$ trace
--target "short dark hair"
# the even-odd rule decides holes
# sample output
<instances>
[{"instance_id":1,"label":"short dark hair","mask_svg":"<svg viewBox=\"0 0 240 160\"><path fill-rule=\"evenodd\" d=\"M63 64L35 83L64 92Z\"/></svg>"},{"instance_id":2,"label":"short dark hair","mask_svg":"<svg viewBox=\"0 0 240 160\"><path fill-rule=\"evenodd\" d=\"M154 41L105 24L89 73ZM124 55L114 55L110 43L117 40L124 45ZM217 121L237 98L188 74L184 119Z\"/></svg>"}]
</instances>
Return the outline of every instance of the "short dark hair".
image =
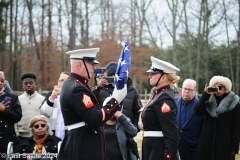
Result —
<instances>
[{"instance_id":1,"label":"short dark hair","mask_svg":"<svg viewBox=\"0 0 240 160\"><path fill-rule=\"evenodd\" d=\"M66 71L62 71L64 72L61 72L60 77L62 74L69 75L70 75L70 73Z\"/></svg>"},{"instance_id":2,"label":"short dark hair","mask_svg":"<svg viewBox=\"0 0 240 160\"><path fill-rule=\"evenodd\" d=\"M23 73L20 78L22 82L25 78L30 78L34 79L35 83L36 81L36 75L32 72L25 72L27 73Z\"/></svg>"}]
</instances>

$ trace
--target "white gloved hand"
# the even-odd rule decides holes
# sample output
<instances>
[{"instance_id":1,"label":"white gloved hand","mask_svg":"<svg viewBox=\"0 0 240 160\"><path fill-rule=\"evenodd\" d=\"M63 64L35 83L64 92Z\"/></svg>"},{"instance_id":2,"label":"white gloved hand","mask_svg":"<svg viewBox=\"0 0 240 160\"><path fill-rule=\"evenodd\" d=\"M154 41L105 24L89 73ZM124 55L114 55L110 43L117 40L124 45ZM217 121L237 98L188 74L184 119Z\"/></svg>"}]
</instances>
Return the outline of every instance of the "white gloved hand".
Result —
<instances>
[{"instance_id":1,"label":"white gloved hand","mask_svg":"<svg viewBox=\"0 0 240 160\"><path fill-rule=\"evenodd\" d=\"M116 99L118 101L119 105L123 99L124 99L127 94L127 85L125 84L123 89L119 90L117 90L116 86L112 94L112 97Z\"/></svg>"}]
</instances>

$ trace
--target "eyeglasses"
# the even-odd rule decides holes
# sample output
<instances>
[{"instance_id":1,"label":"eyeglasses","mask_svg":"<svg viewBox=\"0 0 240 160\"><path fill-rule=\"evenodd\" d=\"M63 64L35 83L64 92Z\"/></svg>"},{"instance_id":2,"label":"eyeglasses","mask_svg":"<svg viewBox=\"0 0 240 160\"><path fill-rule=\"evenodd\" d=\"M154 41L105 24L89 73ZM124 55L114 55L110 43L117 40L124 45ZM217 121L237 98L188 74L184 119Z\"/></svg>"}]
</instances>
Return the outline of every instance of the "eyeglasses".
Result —
<instances>
[{"instance_id":1,"label":"eyeglasses","mask_svg":"<svg viewBox=\"0 0 240 160\"><path fill-rule=\"evenodd\" d=\"M219 90L223 90L221 89L225 86L215 86L219 88Z\"/></svg>"},{"instance_id":2,"label":"eyeglasses","mask_svg":"<svg viewBox=\"0 0 240 160\"><path fill-rule=\"evenodd\" d=\"M191 91L195 91L193 89L187 88L183 88L183 90L191 92Z\"/></svg>"},{"instance_id":3,"label":"eyeglasses","mask_svg":"<svg viewBox=\"0 0 240 160\"><path fill-rule=\"evenodd\" d=\"M24 82L23 85L27 86L28 84L32 85L36 82L32 81L28 81L30 82Z\"/></svg>"},{"instance_id":4,"label":"eyeglasses","mask_svg":"<svg viewBox=\"0 0 240 160\"><path fill-rule=\"evenodd\" d=\"M61 79L59 80L57 81L59 82L63 82L67 79Z\"/></svg>"},{"instance_id":5,"label":"eyeglasses","mask_svg":"<svg viewBox=\"0 0 240 160\"><path fill-rule=\"evenodd\" d=\"M33 127L36 129L38 129L41 125L41 128L45 128L46 126L46 124L38 124Z\"/></svg>"}]
</instances>

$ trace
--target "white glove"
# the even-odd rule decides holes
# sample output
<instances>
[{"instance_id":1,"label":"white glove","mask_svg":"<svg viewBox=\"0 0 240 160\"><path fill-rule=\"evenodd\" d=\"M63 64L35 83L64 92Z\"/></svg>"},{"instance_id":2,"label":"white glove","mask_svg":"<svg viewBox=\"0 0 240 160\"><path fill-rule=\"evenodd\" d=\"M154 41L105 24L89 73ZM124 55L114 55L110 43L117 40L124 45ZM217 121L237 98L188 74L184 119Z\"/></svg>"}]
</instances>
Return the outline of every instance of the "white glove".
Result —
<instances>
[{"instance_id":1,"label":"white glove","mask_svg":"<svg viewBox=\"0 0 240 160\"><path fill-rule=\"evenodd\" d=\"M119 90L117 90L116 86L112 94L112 97L116 99L118 101L119 105L123 99L124 99L127 94L127 85L125 84L123 89Z\"/></svg>"}]
</instances>

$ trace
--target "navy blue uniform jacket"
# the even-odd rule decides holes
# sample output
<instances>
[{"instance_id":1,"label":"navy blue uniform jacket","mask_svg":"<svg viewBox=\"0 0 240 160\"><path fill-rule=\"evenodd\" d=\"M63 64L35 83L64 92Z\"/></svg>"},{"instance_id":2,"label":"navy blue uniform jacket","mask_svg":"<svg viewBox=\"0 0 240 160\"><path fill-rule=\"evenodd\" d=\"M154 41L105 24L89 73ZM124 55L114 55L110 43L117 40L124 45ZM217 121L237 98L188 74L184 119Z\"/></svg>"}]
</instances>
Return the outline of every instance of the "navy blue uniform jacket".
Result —
<instances>
[{"instance_id":1,"label":"navy blue uniform jacket","mask_svg":"<svg viewBox=\"0 0 240 160\"><path fill-rule=\"evenodd\" d=\"M103 130L101 126L109 119L112 117L119 107L117 102L113 97L108 101L106 105L101 108L94 94L91 90L87 84L88 80L74 73L70 73L70 75L64 83L62 90L60 99L61 107L65 125L66 126L81 122L85 122L87 124L85 126L70 130L65 137L62 143L59 155L59 160L105 160L105 146L104 135Z\"/></svg>"},{"instance_id":2,"label":"navy blue uniform jacket","mask_svg":"<svg viewBox=\"0 0 240 160\"><path fill-rule=\"evenodd\" d=\"M144 131L162 131L164 137L143 137L142 148L142 160L164 160L164 156L165 158L167 153L172 155L172 160L177 160L177 151L179 138L178 134L177 121L177 107L174 96L174 92L169 86L165 86L155 91L154 95L152 99L145 107L142 114L142 119Z\"/></svg>"}]
</instances>

